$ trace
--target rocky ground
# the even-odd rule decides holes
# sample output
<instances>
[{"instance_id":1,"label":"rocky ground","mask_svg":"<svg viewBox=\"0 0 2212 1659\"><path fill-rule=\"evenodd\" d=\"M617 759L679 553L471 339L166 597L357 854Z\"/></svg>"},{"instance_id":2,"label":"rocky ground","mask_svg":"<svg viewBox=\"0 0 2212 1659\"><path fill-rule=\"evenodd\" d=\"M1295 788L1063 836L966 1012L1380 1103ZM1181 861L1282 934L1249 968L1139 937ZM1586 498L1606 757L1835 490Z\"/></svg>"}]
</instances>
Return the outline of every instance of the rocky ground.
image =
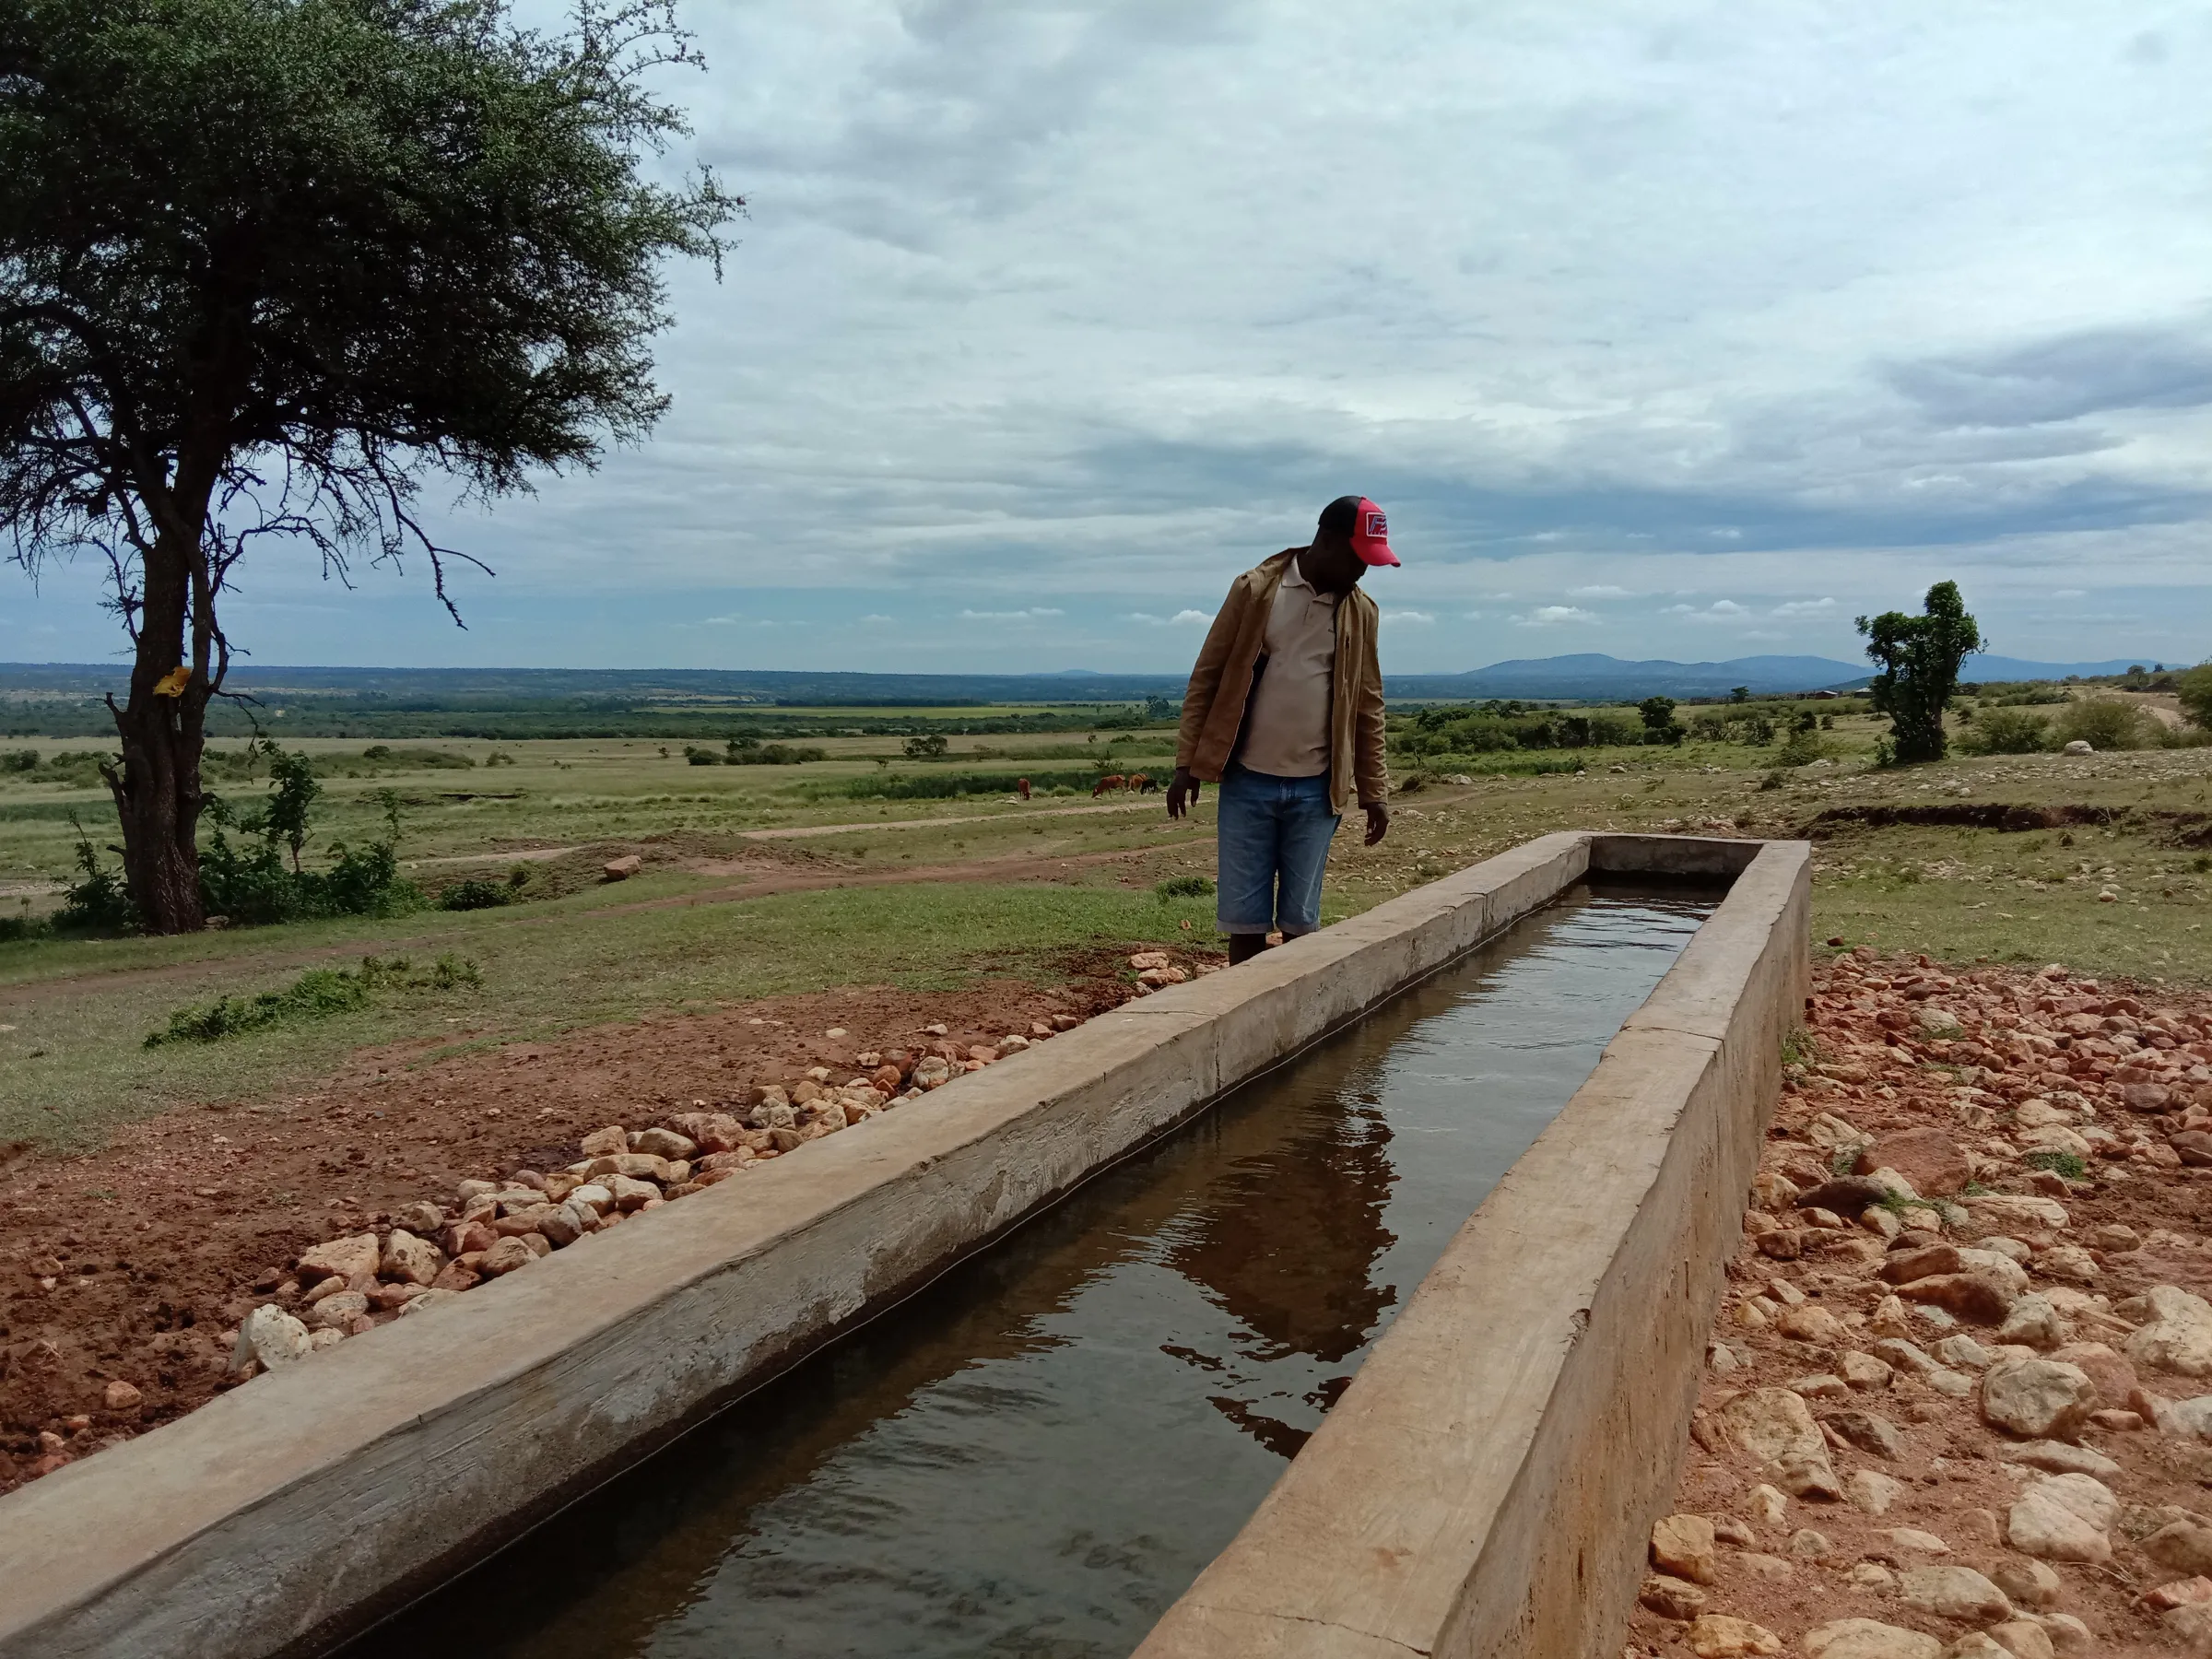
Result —
<instances>
[{"instance_id":1,"label":"rocky ground","mask_svg":"<svg viewBox=\"0 0 2212 1659\"><path fill-rule=\"evenodd\" d=\"M2074 979L2061 970L1953 971L1859 950L1818 971L1806 1042L1794 1059L1744 1221L1675 1504L1659 1526L1627 1654L1804 1654L1808 1659L1987 1659L2212 1653L2212 1006L2204 998Z\"/></svg>"},{"instance_id":2,"label":"rocky ground","mask_svg":"<svg viewBox=\"0 0 2212 1659\"><path fill-rule=\"evenodd\" d=\"M445 1302L477 1285L893 1110L921 1110L935 1087L1074 1027L1093 1013L1220 965L1213 955L1143 950L1070 960L1068 983L1047 987L1002 981L945 995L855 989L645 1022L427 1064L409 1052L372 1053L318 1092L250 1108L183 1108L135 1126L98 1155L55 1161L0 1157L0 1492L176 1417L260 1372Z\"/></svg>"}]
</instances>

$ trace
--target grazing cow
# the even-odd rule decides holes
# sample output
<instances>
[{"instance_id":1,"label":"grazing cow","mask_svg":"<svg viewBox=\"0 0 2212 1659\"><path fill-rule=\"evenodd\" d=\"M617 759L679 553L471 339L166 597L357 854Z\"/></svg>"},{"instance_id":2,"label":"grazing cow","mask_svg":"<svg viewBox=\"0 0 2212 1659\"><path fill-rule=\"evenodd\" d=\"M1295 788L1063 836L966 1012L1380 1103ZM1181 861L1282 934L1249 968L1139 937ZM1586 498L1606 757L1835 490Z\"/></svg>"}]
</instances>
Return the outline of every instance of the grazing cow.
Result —
<instances>
[{"instance_id":1,"label":"grazing cow","mask_svg":"<svg viewBox=\"0 0 2212 1659\"><path fill-rule=\"evenodd\" d=\"M1094 786L1094 799L1107 793L1122 791L1127 787L1127 780L1121 774L1109 774L1100 778Z\"/></svg>"},{"instance_id":2,"label":"grazing cow","mask_svg":"<svg viewBox=\"0 0 2212 1659\"><path fill-rule=\"evenodd\" d=\"M1030 782L1026 777L1018 779L1016 787L1020 800L1027 802L1031 799L1031 786Z\"/></svg>"},{"instance_id":3,"label":"grazing cow","mask_svg":"<svg viewBox=\"0 0 2212 1659\"><path fill-rule=\"evenodd\" d=\"M1159 784L1147 774L1139 773L1130 775L1127 780L1127 786L1133 792L1142 794L1158 792Z\"/></svg>"}]
</instances>

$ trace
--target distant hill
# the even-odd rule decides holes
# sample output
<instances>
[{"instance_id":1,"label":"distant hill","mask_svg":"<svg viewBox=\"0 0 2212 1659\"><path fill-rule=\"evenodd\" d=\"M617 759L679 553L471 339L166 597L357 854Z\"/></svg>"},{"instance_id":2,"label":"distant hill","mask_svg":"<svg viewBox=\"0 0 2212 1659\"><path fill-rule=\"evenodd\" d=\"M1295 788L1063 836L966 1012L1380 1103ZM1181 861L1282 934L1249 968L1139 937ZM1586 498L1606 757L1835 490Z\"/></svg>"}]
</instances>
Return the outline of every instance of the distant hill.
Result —
<instances>
[{"instance_id":1,"label":"distant hill","mask_svg":"<svg viewBox=\"0 0 2212 1659\"><path fill-rule=\"evenodd\" d=\"M2123 674L2135 665L2147 667L2160 659L2142 656L2090 663L2053 664L1983 653L1969 658L1962 672L1970 681L2002 681L2044 679L2061 679L2070 677L2089 677ZM2170 668L2184 665L2165 664Z\"/></svg>"},{"instance_id":2,"label":"distant hill","mask_svg":"<svg viewBox=\"0 0 2212 1659\"><path fill-rule=\"evenodd\" d=\"M338 733L368 728L401 735L527 735L556 712L573 716L560 730L576 736L677 729L670 722L808 708L946 709L1012 704L1129 703L1182 696L1183 674L1120 674L1082 668L1033 674L883 674L800 671L275 666L234 665L229 688L253 696L269 712L284 706L288 731ZM1863 687L1869 677L1868 665L1809 655L1759 655L1716 662L1628 661L1597 653L1501 662L1457 674L1390 675L1385 688L1394 698L1477 701L1491 699L1636 700L1655 694L1684 700L1722 697L1739 685L1762 695ZM129 667L121 661L96 665L0 665L0 728L66 735L110 730L99 694L125 688ZM1966 678L1989 681L2101 676L2124 672L2131 659L2063 665L1983 654L1968 660ZM251 729L247 712L228 707L216 712L217 730ZM523 724L475 719L497 713L530 716Z\"/></svg>"},{"instance_id":3,"label":"distant hill","mask_svg":"<svg viewBox=\"0 0 2212 1659\"><path fill-rule=\"evenodd\" d=\"M1655 695L1687 698L1724 695L1738 685L1756 693L1801 691L1863 685L1869 673L1866 665L1813 656L1769 655L1690 664L1664 660L1626 661L1600 653L1578 653L1547 658L1506 661L1456 675L1389 676L1386 689L1400 697L1466 699L1637 699Z\"/></svg>"}]
</instances>

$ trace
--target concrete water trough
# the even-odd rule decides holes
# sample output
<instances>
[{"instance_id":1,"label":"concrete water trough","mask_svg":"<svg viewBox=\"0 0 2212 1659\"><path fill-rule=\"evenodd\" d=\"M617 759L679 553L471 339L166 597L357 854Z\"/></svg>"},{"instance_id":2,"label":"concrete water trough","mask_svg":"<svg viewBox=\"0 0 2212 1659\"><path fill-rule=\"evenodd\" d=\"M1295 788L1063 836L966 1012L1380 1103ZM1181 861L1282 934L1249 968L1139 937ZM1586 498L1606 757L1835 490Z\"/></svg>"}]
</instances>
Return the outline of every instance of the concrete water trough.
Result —
<instances>
[{"instance_id":1,"label":"concrete water trough","mask_svg":"<svg viewBox=\"0 0 2212 1659\"><path fill-rule=\"evenodd\" d=\"M1606 1045L1594 1071L1467 1221L1250 1522L1152 1631L1144 1654L1594 1653L1617 1641L1641 1570L1643 1533L1671 1490L1725 1257L1805 991L1807 857L1803 844L1572 833L1544 837L1237 969L1160 993L936 1092L926 1109L893 1113L472 1292L460 1301L233 1390L191 1416L0 1498L0 1656L320 1653L462 1570L1251 1079L1322 1040L1590 876L1652 873L1733 883L1653 992Z\"/></svg>"}]
</instances>

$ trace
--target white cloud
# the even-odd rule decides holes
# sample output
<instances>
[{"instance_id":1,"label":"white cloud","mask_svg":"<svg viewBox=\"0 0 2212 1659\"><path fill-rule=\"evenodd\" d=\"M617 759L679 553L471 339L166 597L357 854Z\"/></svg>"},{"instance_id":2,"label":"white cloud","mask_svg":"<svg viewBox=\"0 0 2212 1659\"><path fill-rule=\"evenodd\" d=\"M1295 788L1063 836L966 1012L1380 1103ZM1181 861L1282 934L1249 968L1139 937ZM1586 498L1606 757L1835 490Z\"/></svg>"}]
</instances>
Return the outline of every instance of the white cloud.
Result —
<instances>
[{"instance_id":1,"label":"white cloud","mask_svg":"<svg viewBox=\"0 0 2212 1659\"><path fill-rule=\"evenodd\" d=\"M1141 612L1130 613L1127 619L1156 626L1211 625L1215 613L1187 607L1170 618Z\"/></svg>"},{"instance_id":2,"label":"white cloud","mask_svg":"<svg viewBox=\"0 0 2212 1659\"><path fill-rule=\"evenodd\" d=\"M1793 617L1822 614L1834 611L1838 603L1831 595L1814 600L1805 600L1785 602L1774 607L1772 614L1778 617Z\"/></svg>"},{"instance_id":3,"label":"white cloud","mask_svg":"<svg viewBox=\"0 0 2212 1659\"><path fill-rule=\"evenodd\" d=\"M859 618L863 623L873 624L884 624L892 622L894 618L889 616L878 613L870 613Z\"/></svg>"},{"instance_id":4,"label":"white cloud","mask_svg":"<svg viewBox=\"0 0 2212 1659\"><path fill-rule=\"evenodd\" d=\"M1555 605L1538 607L1524 615L1512 619L1522 627L1539 628L1566 624L1593 624L1599 620L1594 613L1577 607Z\"/></svg>"},{"instance_id":5,"label":"white cloud","mask_svg":"<svg viewBox=\"0 0 2212 1659\"><path fill-rule=\"evenodd\" d=\"M994 611L966 609L959 613L960 618L968 620L1018 620L1063 617L1065 613L1063 609L1052 607L1029 607L1023 609Z\"/></svg>"},{"instance_id":6,"label":"white cloud","mask_svg":"<svg viewBox=\"0 0 2212 1659\"><path fill-rule=\"evenodd\" d=\"M1422 625L1433 624L1437 619L1433 613L1409 609L1395 611L1387 611L1381 613L1383 620Z\"/></svg>"},{"instance_id":7,"label":"white cloud","mask_svg":"<svg viewBox=\"0 0 2212 1659\"><path fill-rule=\"evenodd\" d=\"M1714 602L1710 608L1710 613L1717 617L1740 616L1746 614L1746 607L1731 600L1722 599Z\"/></svg>"},{"instance_id":8,"label":"white cloud","mask_svg":"<svg viewBox=\"0 0 2212 1659\"><path fill-rule=\"evenodd\" d=\"M2050 596L2055 599L2077 599L2086 597L2086 590L2076 588L2055 589Z\"/></svg>"},{"instance_id":9,"label":"white cloud","mask_svg":"<svg viewBox=\"0 0 2212 1659\"><path fill-rule=\"evenodd\" d=\"M2020 653L2185 659L2212 628L2212 494L2200 477L2212 426L2212 223L2175 171L2212 144L2212 27L2149 6L1715 7L1701 0L1574 6L1250 0L994 6L948 0L757 0L687 8L712 69L669 84L699 130L669 165L708 160L752 206L720 286L697 264L669 269L674 329L653 346L672 409L650 440L485 514L430 511L429 531L501 571L454 578L471 633L452 630L419 577L369 576L340 623L240 635L261 659L642 663L671 648L731 666L811 666L854 602L906 614L1028 612L989 667L1165 666L1185 641L1112 619L1218 597L1238 570L1307 535L1322 500L1344 488L1377 493L1407 568L1378 575L1408 609L1491 608L1465 629L1400 629L1407 653L1512 655L1519 593L1590 604L1692 590L1694 610L1643 617L1637 654L1688 654L1728 624L1702 595L1742 593L1762 618L1833 594L1835 612L1794 611L1806 646L1841 654L1850 614L1914 606L1934 574L1958 577L1984 629ZM81 585L32 586L0 570L0 616L71 624L60 654L95 661L116 642ZM253 605L324 597L312 560L257 551L243 571ZM974 668L972 643L912 628L877 667ZM2126 583L2103 622L2068 617L2050 591L2095 571ZM738 610L780 621L769 626L670 623ZM1285 240L1286 223L1360 228Z\"/></svg>"}]
</instances>

